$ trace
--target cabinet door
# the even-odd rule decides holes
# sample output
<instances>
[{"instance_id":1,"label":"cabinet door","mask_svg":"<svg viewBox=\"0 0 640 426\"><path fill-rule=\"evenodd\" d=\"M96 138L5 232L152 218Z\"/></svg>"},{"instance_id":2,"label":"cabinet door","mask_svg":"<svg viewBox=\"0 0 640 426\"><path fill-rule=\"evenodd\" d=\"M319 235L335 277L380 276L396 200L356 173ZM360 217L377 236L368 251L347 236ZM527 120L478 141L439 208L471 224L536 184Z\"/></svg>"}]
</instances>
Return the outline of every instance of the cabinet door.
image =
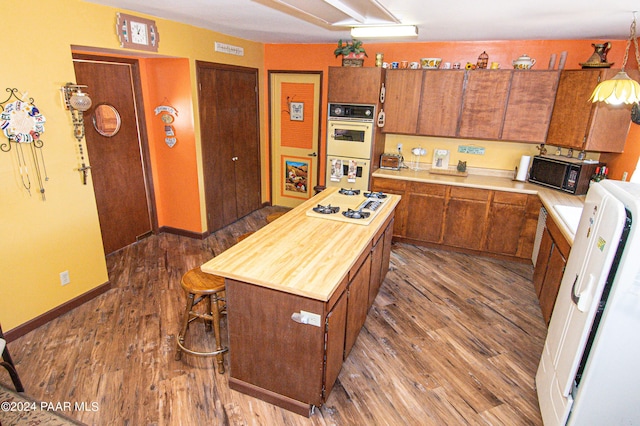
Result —
<instances>
[{"instance_id":1,"label":"cabinet door","mask_svg":"<svg viewBox=\"0 0 640 426\"><path fill-rule=\"evenodd\" d=\"M395 217L387 227L385 231L384 238L384 246L382 260L380 281L380 285L382 284L390 267L390 260L392 241L394 225Z\"/></svg>"},{"instance_id":2,"label":"cabinet door","mask_svg":"<svg viewBox=\"0 0 640 426\"><path fill-rule=\"evenodd\" d=\"M415 182L411 184L411 190L407 196L407 207L409 212L411 212L411 218L407 221L406 230L406 237L417 240L434 243L440 243L442 238L442 233L444 221L445 203L445 198L447 186L443 185L420 183Z\"/></svg>"},{"instance_id":3,"label":"cabinet door","mask_svg":"<svg viewBox=\"0 0 640 426\"><path fill-rule=\"evenodd\" d=\"M455 137L461 109L464 83L465 71L461 70L426 70L423 75L422 90L418 123L418 134L422 135Z\"/></svg>"},{"instance_id":4,"label":"cabinet door","mask_svg":"<svg viewBox=\"0 0 640 426\"><path fill-rule=\"evenodd\" d=\"M560 252L557 246L553 244L543 284L539 298L540 306L543 317L548 326L553 311L566 264L566 260Z\"/></svg>"},{"instance_id":5,"label":"cabinet door","mask_svg":"<svg viewBox=\"0 0 640 426\"><path fill-rule=\"evenodd\" d=\"M599 80L601 70L565 70L561 73L547 138L547 144L581 149L585 141L590 120L592 105L589 99Z\"/></svg>"},{"instance_id":6,"label":"cabinet door","mask_svg":"<svg viewBox=\"0 0 640 426\"><path fill-rule=\"evenodd\" d=\"M404 70L391 70L386 73L385 83L386 89L386 99L384 105L386 120L383 130L386 133L396 133L415 134L417 129L418 116L423 70Z\"/></svg>"},{"instance_id":7,"label":"cabinet door","mask_svg":"<svg viewBox=\"0 0 640 426\"><path fill-rule=\"evenodd\" d=\"M369 255L349 284L347 296L347 313L345 342L344 359L347 358L366 319L368 308L370 274L371 264L371 258Z\"/></svg>"},{"instance_id":8,"label":"cabinet door","mask_svg":"<svg viewBox=\"0 0 640 426\"><path fill-rule=\"evenodd\" d=\"M323 399L325 400L329 395L342 367L344 350L346 326L347 299L346 292L344 292L327 316L325 324L325 330L326 334L325 339L326 343L324 389Z\"/></svg>"},{"instance_id":9,"label":"cabinet door","mask_svg":"<svg viewBox=\"0 0 640 426\"><path fill-rule=\"evenodd\" d=\"M537 71L527 70L525 71L513 71L501 140L543 143L545 142L553 108L559 75L559 71Z\"/></svg>"},{"instance_id":10,"label":"cabinet door","mask_svg":"<svg viewBox=\"0 0 640 426\"><path fill-rule=\"evenodd\" d=\"M538 195L528 195L525 216L525 222L521 234L516 257L524 259L531 259L535 240L540 210L542 204L539 199Z\"/></svg>"},{"instance_id":11,"label":"cabinet door","mask_svg":"<svg viewBox=\"0 0 640 426\"><path fill-rule=\"evenodd\" d=\"M395 210L394 219L393 235L398 236L405 236L405 231L407 219L407 200L405 196L406 181L395 179L372 178L372 191L380 191L387 193L399 195L402 197Z\"/></svg>"},{"instance_id":12,"label":"cabinet door","mask_svg":"<svg viewBox=\"0 0 640 426\"><path fill-rule=\"evenodd\" d=\"M383 258L384 252L384 232L376 242L375 241L371 253L371 266L368 301L367 306L370 308L379 290L382 279Z\"/></svg>"},{"instance_id":13,"label":"cabinet door","mask_svg":"<svg viewBox=\"0 0 640 426\"><path fill-rule=\"evenodd\" d=\"M533 281L535 292L539 299L544 284L545 274L546 274L552 249L554 244L551 236L547 228L545 226L542 236L535 268L534 267Z\"/></svg>"},{"instance_id":14,"label":"cabinet door","mask_svg":"<svg viewBox=\"0 0 640 426\"><path fill-rule=\"evenodd\" d=\"M527 194L515 194L496 191L490 209L487 230L485 248L489 252L508 255L516 255L518 249L521 233L525 222L527 198Z\"/></svg>"},{"instance_id":15,"label":"cabinet door","mask_svg":"<svg viewBox=\"0 0 640 426\"><path fill-rule=\"evenodd\" d=\"M329 67L328 78L328 102L347 103L372 104L376 105L379 101L379 95L383 77L384 69L377 67Z\"/></svg>"},{"instance_id":16,"label":"cabinet door","mask_svg":"<svg viewBox=\"0 0 640 426\"><path fill-rule=\"evenodd\" d=\"M465 89L458 135L464 138L499 139L500 133L502 127L511 77L513 70L475 70L467 73L467 84Z\"/></svg>"},{"instance_id":17,"label":"cabinet door","mask_svg":"<svg viewBox=\"0 0 640 426\"><path fill-rule=\"evenodd\" d=\"M471 188L456 187L452 187L449 202L448 200L445 218L445 227L443 235L443 243L446 245L465 248L479 251L482 247L482 240L487 216L488 200L490 191Z\"/></svg>"}]
</instances>

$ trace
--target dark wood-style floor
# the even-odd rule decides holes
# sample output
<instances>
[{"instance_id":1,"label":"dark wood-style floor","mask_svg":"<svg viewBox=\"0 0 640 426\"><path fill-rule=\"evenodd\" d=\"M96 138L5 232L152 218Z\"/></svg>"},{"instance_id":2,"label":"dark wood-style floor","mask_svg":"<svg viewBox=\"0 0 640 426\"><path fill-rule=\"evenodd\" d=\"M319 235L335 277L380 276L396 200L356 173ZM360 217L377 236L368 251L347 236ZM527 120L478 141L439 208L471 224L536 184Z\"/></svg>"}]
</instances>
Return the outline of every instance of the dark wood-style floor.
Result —
<instances>
[{"instance_id":1,"label":"dark wood-style floor","mask_svg":"<svg viewBox=\"0 0 640 426\"><path fill-rule=\"evenodd\" d=\"M213 359L184 355L182 361L174 361L176 338L185 298L179 283L183 273L215 256L234 243L237 236L265 225L267 214L282 209L267 207L201 241L169 234L153 236L108 257L109 276L114 289L9 344L28 395L44 402L96 403L98 409L65 413L86 423L98 425L202 425L206 424L257 425L355 425L542 424L533 382L546 331L531 281L532 266L394 243L390 271L328 401L308 419L229 389L228 374L218 375ZM190 329L190 337L207 345L213 337L195 322ZM10 385L9 377L1 371L0 382Z\"/></svg>"}]
</instances>

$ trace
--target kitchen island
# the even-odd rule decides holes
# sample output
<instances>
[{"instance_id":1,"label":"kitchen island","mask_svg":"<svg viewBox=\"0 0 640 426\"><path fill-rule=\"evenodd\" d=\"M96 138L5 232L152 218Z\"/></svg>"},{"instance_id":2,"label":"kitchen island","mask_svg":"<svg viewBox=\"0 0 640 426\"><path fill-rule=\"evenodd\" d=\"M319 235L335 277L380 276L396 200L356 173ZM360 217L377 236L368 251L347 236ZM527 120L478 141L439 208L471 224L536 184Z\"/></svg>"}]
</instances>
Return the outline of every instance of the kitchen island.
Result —
<instances>
[{"instance_id":1,"label":"kitchen island","mask_svg":"<svg viewBox=\"0 0 640 426\"><path fill-rule=\"evenodd\" d=\"M202 271L225 277L229 335L230 387L308 417L314 408L324 403L357 336L388 269L395 208L401 197L389 194L368 225L314 217L308 214L313 207L334 198L338 188L328 188L203 265Z\"/></svg>"}]
</instances>

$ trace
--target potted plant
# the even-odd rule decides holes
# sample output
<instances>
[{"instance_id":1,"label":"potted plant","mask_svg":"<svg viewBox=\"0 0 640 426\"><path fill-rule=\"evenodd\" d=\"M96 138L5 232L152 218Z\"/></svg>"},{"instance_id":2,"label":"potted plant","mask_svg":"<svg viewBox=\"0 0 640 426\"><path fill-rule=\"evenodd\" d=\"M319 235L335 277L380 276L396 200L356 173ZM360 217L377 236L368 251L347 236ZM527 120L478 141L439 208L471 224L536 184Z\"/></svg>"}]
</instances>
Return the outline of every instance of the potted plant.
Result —
<instances>
[{"instance_id":1,"label":"potted plant","mask_svg":"<svg viewBox=\"0 0 640 426\"><path fill-rule=\"evenodd\" d=\"M338 42L337 47L334 51L335 56L343 55L342 62L343 66L359 67L363 67L364 57L368 57L368 56L365 50L362 46L362 41L355 39L343 42L342 38Z\"/></svg>"}]
</instances>

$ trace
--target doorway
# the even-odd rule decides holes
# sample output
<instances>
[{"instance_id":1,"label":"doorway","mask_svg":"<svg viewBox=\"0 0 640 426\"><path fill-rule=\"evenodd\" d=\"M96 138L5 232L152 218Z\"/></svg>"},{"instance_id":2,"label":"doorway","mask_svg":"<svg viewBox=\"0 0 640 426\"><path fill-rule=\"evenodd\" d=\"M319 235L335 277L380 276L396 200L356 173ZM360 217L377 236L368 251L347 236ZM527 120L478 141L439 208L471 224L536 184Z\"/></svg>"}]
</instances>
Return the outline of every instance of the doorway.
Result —
<instances>
[{"instance_id":1,"label":"doorway","mask_svg":"<svg viewBox=\"0 0 640 426\"><path fill-rule=\"evenodd\" d=\"M144 128L140 123L144 123L142 108L139 70L137 59L117 58L74 54L73 61L77 84L85 85L92 100L92 107L84 113L86 149L91 169L89 173L94 189L105 254L109 254L152 234L157 227L149 166L148 150ZM100 121L100 112L106 105L119 120L119 128L115 131L105 132L93 124Z\"/></svg>"},{"instance_id":2,"label":"doorway","mask_svg":"<svg viewBox=\"0 0 640 426\"><path fill-rule=\"evenodd\" d=\"M269 72L270 90L271 167L271 182L272 204L287 207L294 207L313 196L313 188L318 184L320 147L321 91L322 72L303 73Z\"/></svg>"}]
</instances>

